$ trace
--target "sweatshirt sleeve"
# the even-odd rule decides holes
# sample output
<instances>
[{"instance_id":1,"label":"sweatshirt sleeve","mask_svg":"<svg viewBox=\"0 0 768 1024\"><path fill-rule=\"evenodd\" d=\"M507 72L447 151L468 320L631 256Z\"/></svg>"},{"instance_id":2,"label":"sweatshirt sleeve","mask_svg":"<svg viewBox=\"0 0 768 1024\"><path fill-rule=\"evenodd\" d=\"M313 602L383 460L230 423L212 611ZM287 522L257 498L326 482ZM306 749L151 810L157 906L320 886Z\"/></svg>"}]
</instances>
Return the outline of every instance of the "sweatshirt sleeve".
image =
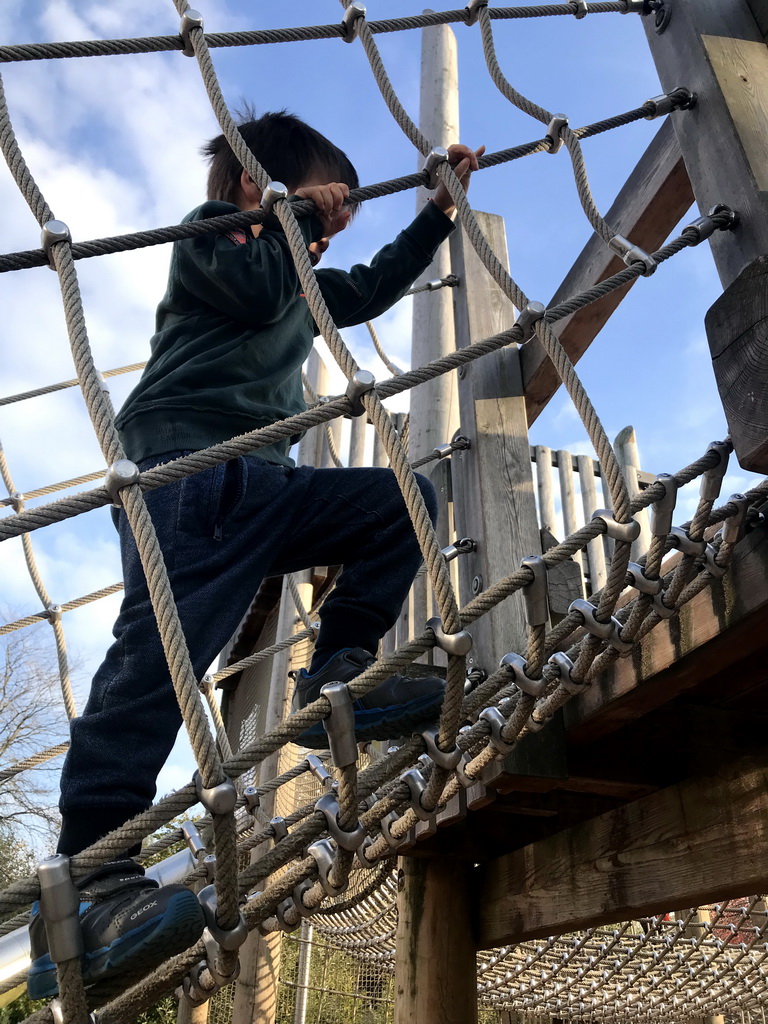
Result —
<instances>
[{"instance_id":1,"label":"sweatshirt sleeve","mask_svg":"<svg viewBox=\"0 0 768 1024\"><path fill-rule=\"evenodd\" d=\"M317 280L335 323L340 327L351 326L379 316L401 298L432 261L439 245L455 228L454 222L430 201L409 226L402 231L390 244L384 246L373 258L370 265L356 264L347 272L330 268L316 271Z\"/></svg>"},{"instance_id":2,"label":"sweatshirt sleeve","mask_svg":"<svg viewBox=\"0 0 768 1024\"><path fill-rule=\"evenodd\" d=\"M202 301L225 315L257 328L278 322L299 293L300 287L287 239L281 230L264 230L255 238L248 238L241 244L228 233L211 233L176 242L175 259L180 284L198 301ZM316 216L298 218L298 223L307 244L322 237L322 224ZM208 202L197 211L196 220L236 211L228 204Z\"/></svg>"}]
</instances>

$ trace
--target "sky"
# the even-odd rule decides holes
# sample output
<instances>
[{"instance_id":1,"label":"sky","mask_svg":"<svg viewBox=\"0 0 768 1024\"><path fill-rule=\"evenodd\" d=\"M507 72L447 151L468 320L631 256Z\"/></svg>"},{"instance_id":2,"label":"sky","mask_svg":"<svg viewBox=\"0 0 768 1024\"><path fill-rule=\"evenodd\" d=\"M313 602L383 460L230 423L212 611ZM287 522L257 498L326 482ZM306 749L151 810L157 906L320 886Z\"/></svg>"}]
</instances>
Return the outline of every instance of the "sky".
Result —
<instances>
[{"instance_id":1,"label":"sky","mask_svg":"<svg viewBox=\"0 0 768 1024\"><path fill-rule=\"evenodd\" d=\"M176 223L204 199L205 169L198 147L218 131L195 61L173 52L0 65L12 121L24 155L55 216L68 224L75 241ZM644 470L674 473L727 433L711 367L702 317L722 290L708 249L703 246L672 259L652 278L640 280L577 367L611 438L630 422L636 428ZM322 131L350 155L364 185L412 172L417 155L384 106L361 46L335 39L211 50L229 109L251 102L258 111L288 108ZM661 91L638 15L610 14L494 22L497 53L503 70L516 88L550 110L566 112L573 127L634 108ZM547 301L592 233L578 203L566 149L557 157L539 154L474 175L470 196L473 206L505 217L511 272L530 297ZM163 294L170 248L160 246L76 263L96 366L103 370L146 359L156 305ZM74 377L56 277L47 267L0 275L1 394L9 395ZM104 468L79 392L71 390L0 408L0 437L19 491ZM175 33L179 21L172 0L134 0L129 6L100 0L4 0L0 6L0 44ZM32 534L43 580L58 604L119 580L119 552L107 509ZM484 65L478 27L454 26L458 40L461 140L493 151L542 137L541 125L509 105L495 88ZM200 0L207 32L336 22L343 13L337 0L294 0L289 4L230 0ZM604 213L660 125L642 121L583 143L587 167L598 208ZM366 203L350 229L335 239L324 263L344 267L370 258L414 213L414 195L405 193ZM114 597L66 615L68 642L83 665L76 678L78 705L84 704L89 679L107 646L120 598ZM382 57L405 109L418 120L420 33L411 31L376 36ZM0 252L37 248L40 231L4 164L0 164ZM531 442L585 454L591 450L578 416L561 389L531 429ZM12 618L40 610L25 569L19 540L0 544L0 602ZM410 364L410 300L405 300L376 323L390 357L401 366ZM181 739L159 781L160 794L187 781L192 767L185 739ZM386 377L363 328L343 332L359 363ZM413 0L367 0L370 19L419 13L423 7ZM110 379L111 398L118 408L137 379L135 374ZM723 493L745 490L750 479L733 461ZM696 495L680 498L678 522L688 517ZM452 0L435 0L434 9L453 9Z\"/></svg>"}]
</instances>

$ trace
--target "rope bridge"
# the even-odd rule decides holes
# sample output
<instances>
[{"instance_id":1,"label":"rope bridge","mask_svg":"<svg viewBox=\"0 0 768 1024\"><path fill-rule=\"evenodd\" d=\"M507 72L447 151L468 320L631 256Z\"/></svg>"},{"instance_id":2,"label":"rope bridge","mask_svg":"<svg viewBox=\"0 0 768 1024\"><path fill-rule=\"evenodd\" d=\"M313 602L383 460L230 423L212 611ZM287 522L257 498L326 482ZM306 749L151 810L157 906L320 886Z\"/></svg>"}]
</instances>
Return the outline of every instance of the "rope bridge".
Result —
<instances>
[{"instance_id":1,"label":"rope bridge","mask_svg":"<svg viewBox=\"0 0 768 1024\"><path fill-rule=\"evenodd\" d=\"M197 854L185 882L209 885L205 907L212 939L170 959L146 978L123 978L84 990L78 955L58 962L60 999L27 1020L83 1024L94 1006L99 1024L125 1023L180 985L193 1002L203 1000L237 977L239 945L251 929L292 929L311 913L336 939L368 956L391 955L391 860L416 825L483 778L484 769L510 752L521 737L544 728L563 704L575 699L614 662L726 572L737 543L760 519L759 507L768 499L768 481L718 504L730 442L711 444L694 463L631 496L603 426L555 331L559 321L640 277L663 271L662 264L735 222L728 208L699 219L654 253L643 252L608 225L593 199L582 149L583 140L637 121L688 110L696 98L684 87L582 129L525 98L506 78L494 49L493 21L517 18L654 14L654 0L623 0L490 8L485 0L472 0L465 9L369 22L363 4L342 0L343 21L331 25L206 35L201 17L182 0L174 0L181 23L179 34L161 37L0 46L0 62L177 50L197 62L214 114L235 155L263 193L272 185L268 174L245 145L224 101L211 54L214 48L333 38L363 47L381 94L396 123L425 160L425 170L355 189L349 199L360 203L407 189L445 185L457 207L457 219L489 275L519 312L515 326L404 373L387 361L392 377L377 382L357 365L333 321L317 284L296 219L313 212L313 203L273 201L313 317L348 384L347 392L312 404L306 411L141 473L125 459L103 377L141 368L139 363L100 374L93 361L78 283L77 260L262 223L265 210L76 243L47 204L16 141L0 81L0 144L6 161L43 234L42 248L0 255L0 273L49 264L58 274L75 371L108 470L106 484L27 509L25 501L95 480L96 472L20 495L2 453L0 461L10 513L0 520L0 542L19 536L43 610L0 628L2 635L46 619L54 630L67 715L75 715L62 621L65 612L120 589L118 584L62 605L53 604L36 567L33 532L115 502L123 506L135 537L178 701L198 767L197 778L70 860L74 880L202 802L206 813L196 830L177 830L142 851L145 860L184 837ZM381 439L412 519L439 614L417 635L346 685L352 701L436 646L447 653L446 694L438 727L363 765L348 735L338 734L329 700L324 696L233 752L212 690L214 682L313 636L312 616L295 594L302 630L200 682L195 678L144 493L343 416L366 415ZM556 368L594 446L613 503L557 545L529 559L460 607L401 437L382 402L510 345L524 345L535 335ZM567 152L582 210L592 229L626 264L620 272L550 308L530 300L489 245L443 150L434 149L402 107L377 48L376 35L451 23L470 25L478 33L492 82L507 100L539 124L531 141L481 157L481 169L540 153ZM689 939L691 915L669 924L656 917L631 925L502 949L479 964L480 997L569 1017L661 1019L674 1002L682 1014L709 1012L726 996L749 1008L764 1000L765 909L756 896L737 908L722 908ZM519 591L525 598L529 622L527 650L505 655L499 668L465 695L466 664L472 623ZM560 623L547 630L546 573L606 533L615 542L605 585L590 601L576 600ZM327 720L333 777L326 762L312 756L260 787L236 786L238 780L321 718ZM259 798L311 772L323 791L284 819L265 820ZM33 875L0 892L3 934L18 928L41 888ZM700 501L691 522L672 527L676 491L696 478L702 480ZM652 508L652 540L646 557L633 564L629 553L640 526L633 517L643 508ZM0 782L62 752L60 745L0 772ZM1 399L8 405L76 384L68 381ZM269 841L268 851L238 872L239 857ZM683 554L671 569L663 561L673 547ZM208 829L213 838L208 850L198 832ZM19 974L0 985L6 991L20 982ZM535 988L527 980L538 972L545 982ZM352 876L356 896L342 899ZM635 596L616 609L628 586Z\"/></svg>"}]
</instances>

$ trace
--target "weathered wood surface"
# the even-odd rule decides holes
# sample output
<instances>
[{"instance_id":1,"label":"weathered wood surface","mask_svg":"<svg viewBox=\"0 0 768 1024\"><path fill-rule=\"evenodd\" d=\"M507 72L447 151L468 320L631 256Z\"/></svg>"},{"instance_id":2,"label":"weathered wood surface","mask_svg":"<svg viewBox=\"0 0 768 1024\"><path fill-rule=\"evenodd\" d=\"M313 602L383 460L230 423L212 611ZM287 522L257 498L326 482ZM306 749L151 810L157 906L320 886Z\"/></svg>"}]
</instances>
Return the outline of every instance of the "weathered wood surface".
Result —
<instances>
[{"instance_id":1,"label":"weathered wood surface","mask_svg":"<svg viewBox=\"0 0 768 1024\"><path fill-rule=\"evenodd\" d=\"M571 742L586 742L608 733L665 703L681 692L701 685L703 681L727 670L751 654L768 646L765 624L768 605L768 531L759 527L736 547L728 573L684 606L679 616L658 625L639 645L632 657L620 660L584 693L565 706L566 729Z\"/></svg>"},{"instance_id":2,"label":"weathered wood surface","mask_svg":"<svg viewBox=\"0 0 768 1024\"><path fill-rule=\"evenodd\" d=\"M476 960L471 928L469 875L471 868L461 861L436 858L427 860L408 857L399 860L398 920L396 950L394 1024L477 1024Z\"/></svg>"},{"instance_id":3,"label":"weathered wood surface","mask_svg":"<svg viewBox=\"0 0 768 1024\"><path fill-rule=\"evenodd\" d=\"M690 779L497 859L481 869L474 904L477 908L476 940L479 949L637 917L765 890L768 885L768 757L760 762L734 766L716 777Z\"/></svg>"},{"instance_id":4,"label":"weathered wood surface","mask_svg":"<svg viewBox=\"0 0 768 1024\"><path fill-rule=\"evenodd\" d=\"M748 0L748 4L753 15L757 23L758 28L764 39L768 39L768 0Z\"/></svg>"},{"instance_id":5,"label":"weathered wood surface","mask_svg":"<svg viewBox=\"0 0 768 1024\"><path fill-rule=\"evenodd\" d=\"M654 251L662 244L693 202L693 194L677 140L668 118L663 124L606 215L608 223L643 249ZM615 292L558 323L554 329L571 360L577 363L628 291L628 287ZM623 262L611 252L601 239L593 235L553 296L551 306L598 283L624 267ZM521 354L522 372L529 424L534 421L560 386L560 379L538 340L534 339L523 347Z\"/></svg>"},{"instance_id":6,"label":"weathered wood surface","mask_svg":"<svg viewBox=\"0 0 768 1024\"><path fill-rule=\"evenodd\" d=\"M768 255L759 258L746 267L709 310L705 322L715 375L731 436L738 445L737 452L740 464L746 469L763 473L768 473Z\"/></svg>"},{"instance_id":7,"label":"weathered wood surface","mask_svg":"<svg viewBox=\"0 0 768 1024\"><path fill-rule=\"evenodd\" d=\"M746 0L676 0L667 30L658 35L651 19L643 19L648 41L663 88L668 90L682 84L696 93L699 101L693 109L671 118L673 123L699 207L705 213L715 203L725 204L740 213L740 226L734 231L716 232L709 241L723 285L728 286L749 262L768 252L768 103L768 49Z\"/></svg>"}]
</instances>

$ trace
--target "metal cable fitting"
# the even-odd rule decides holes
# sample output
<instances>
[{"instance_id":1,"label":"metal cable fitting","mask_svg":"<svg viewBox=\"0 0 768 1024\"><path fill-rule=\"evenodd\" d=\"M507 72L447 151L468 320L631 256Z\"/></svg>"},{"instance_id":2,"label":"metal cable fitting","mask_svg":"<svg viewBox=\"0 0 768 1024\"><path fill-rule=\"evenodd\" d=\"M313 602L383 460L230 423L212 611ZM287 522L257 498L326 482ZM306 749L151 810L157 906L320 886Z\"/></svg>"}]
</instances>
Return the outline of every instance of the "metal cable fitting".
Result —
<instances>
[{"instance_id":1,"label":"metal cable fitting","mask_svg":"<svg viewBox=\"0 0 768 1024\"><path fill-rule=\"evenodd\" d=\"M202 30L204 26L203 18L199 11L188 8L181 17L180 28L180 33L184 46L182 52L185 56L194 57L195 55L194 49L192 44L191 33L193 29L198 29Z\"/></svg>"},{"instance_id":2,"label":"metal cable fitting","mask_svg":"<svg viewBox=\"0 0 768 1024\"><path fill-rule=\"evenodd\" d=\"M471 635L467 630L463 629L451 634L446 634L443 629L441 619L437 616L429 619L426 624L426 628L431 629L436 639L436 645L450 655L461 656L467 655L472 648L473 640Z\"/></svg>"},{"instance_id":3,"label":"metal cable fitting","mask_svg":"<svg viewBox=\"0 0 768 1024\"><path fill-rule=\"evenodd\" d=\"M78 959L83 955L84 948L79 916L80 896L71 878L69 858L61 854L57 854L41 861L36 868L40 887L39 910L45 926L50 958L56 964L69 960Z\"/></svg>"},{"instance_id":4,"label":"metal cable fitting","mask_svg":"<svg viewBox=\"0 0 768 1024\"><path fill-rule=\"evenodd\" d=\"M675 607L669 606L664 602L664 595L663 591L659 591L653 598L653 610L660 618L665 619L671 618L675 615L677 610Z\"/></svg>"},{"instance_id":5,"label":"metal cable fitting","mask_svg":"<svg viewBox=\"0 0 768 1024\"><path fill-rule=\"evenodd\" d=\"M461 787L465 789L469 789L477 783L480 779L470 778L466 773L466 768L472 759L467 752L464 752L460 760L455 769L457 779Z\"/></svg>"},{"instance_id":6,"label":"metal cable fitting","mask_svg":"<svg viewBox=\"0 0 768 1024\"><path fill-rule=\"evenodd\" d=\"M269 820L269 826L272 830L275 845L287 837L289 833L287 824L282 816L275 816Z\"/></svg>"},{"instance_id":7,"label":"metal cable fitting","mask_svg":"<svg viewBox=\"0 0 768 1024\"><path fill-rule=\"evenodd\" d=\"M60 622L63 614L63 609L61 605L57 604L49 604L46 609L46 615L51 624L58 622Z\"/></svg>"},{"instance_id":8,"label":"metal cable fitting","mask_svg":"<svg viewBox=\"0 0 768 1024\"><path fill-rule=\"evenodd\" d=\"M520 326L522 334L519 344L523 345L533 338L535 324L545 316L546 308L541 302L534 301L528 303L525 308L520 313L513 326Z\"/></svg>"},{"instance_id":9,"label":"metal cable fitting","mask_svg":"<svg viewBox=\"0 0 768 1024\"><path fill-rule=\"evenodd\" d=\"M631 581L630 585L641 593L649 595L656 595L661 591L663 584L661 579L651 579L645 575L643 567L636 563L630 561L627 568L627 573L630 577Z\"/></svg>"},{"instance_id":10,"label":"metal cable fitting","mask_svg":"<svg viewBox=\"0 0 768 1024\"><path fill-rule=\"evenodd\" d=\"M438 168L441 164L448 162L448 154L446 149L440 146L436 146L430 152L425 161L424 171L429 178L423 187L433 191L439 183Z\"/></svg>"},{"instance_id":11,"label":"metal cable fitting","mask_svg":"<svg viewBox=\"0 0 768 1024\"><path fill-rule=\"evenodd\" d=\"M522 692L536 698L540 697L546 691L547 683L545 678L533 679L527 676L528 661L514 651L503 656L498 667L506 667L511 669L514 675L514 682Z\"/></svg>"},{"instance_id":12,"label":"metal cable fitting","mask_svg":"<svg viewBox=\"0 0 768 1024\"><path fill-rule=\"evenodd\" d=\"M587 688L588 684L586 680L578 681L573 677L574 662L563 652L556 652L549 658L548 663L556 672L558 676L558 683L564 687L570 694L576 694L581 692Z\"/></svg>"},{"instance_id":13,"label":"metal cable fitting","mask_svg":"<svg viewBox=\"0 0 768 1024\"><path fill-rule=\"evenodd\" d=\"M636 13L642 15L648 15L650 12L646 0L624 0L625 8L622 14Z\"/></svg>"},{"instance_id":14,"label":"metal cable fitting","mask_svg":"<svg viewBox=\"0 0 768 1024\"><path fill-rule=\"evenodd\" d=\"M529 568L533 574L533 579L522 588L523 596L525 601L528 626L532 627L546 624L549 620L548 591L548 576L545 562L541 555L525 556L521 561L521 567Z\"/></svg>"},{"instance_id":15,"label":"metal cable fitting","mask_svg":"<svg viewBox=\"0 0 768 1024\"><path fill-rule=\"evenodd\" d=\"M315 860L318 872L318 879L326 895L333 897L339 896L345 892L349 884L348 880L337 886L330 882L329 874L333 866L335 853L335 846L331 839L324 839L312 843L307 850L307 854Z\"/></svg>"},{"instance_id":16,"label":"metal cable fitting","mask_svg":"<svg viewBox=\"0 0 768 1024\"><path fill-rule=\"evenodd\" d=\"M472 538L464 537L441 549L441 553L448 563L462 554L467 554L475 551L477 547L476 543Z\"/></svg>"},{"instance_id":17,"label":"metal cable fitting","mask_svg":"<svg viewBox=\"0 0 768 1024\"><path fill-rule=\"evenodd\" d=\"M715 501L719 496L722 485L722 481L727 471L731 448L727 442L713 442L707 447L707 452L713 451L719 455L719 461L717 465L705 471L702 476L700 487L700 498L705 501Z\"/></svg>"},{"instance_id":18,"label":"metal cable fitting","mask_svg":"<svg viewBox=\"0 0 768 1024\"><path fill-rule=\"evenodd\" d=\"M348 43L352 43L359 35L360 20L365 18L367 11L366 6L359 0L354 0L347 8L342 19L342 25L344 32L342 39Z\"/></svg>"},{"instance_id":19,"label":"metal cable fitting","mask_svg":"<svg viewBox=\"0 0 768 1024\"><path fill-rule=\"evenodd\" d=\"M732 230L739 226L740 220L740 216L738 212L724 204L719 203L712 206L708 212L708 217L719 217L726 216L725 223L720 226L720 230Z\"/></svg>"},{"instance_id":20,"label":"metal cable fitting","mask_svg":"<svg viewBox=\"0 0 768 1024\"><path fill-rule=\"evenodd\" d=\"M574 15L577 20L580 20L586 17L589 11L587 0L570 0L571 6L575 7Z\"/></svg>"},{"instance_id":21,"label":"metal cable fitting","mask_svg":"<svg viewBox=\"0 0 768 1024\"><path fill-rule=\"evenodd\" d=\"M325 790L330 790L333 785L333 778L330 772L328 771L323 762L317 755L309 754L306 758L306 762L311 773L318 782L320 782Z\"/></svg>"},{"instance_id":22,"label":"metal cable fitting","mask_svg":"<svg viewBox=\"0 0 768 1024\"><path fill-rule=\"evenodd\" d=\"M339 807L338 801L334 793L330 792L320 797L316 802L314 806L315 811L319 811L325 816L327 829L331 836L338 846L349 852L355 852L367 835L365 827L359 822L354 830L348 831L341 828L338 821Z\"/></svg>"},{"instance_id":23,"label":"metal cable fitting","mask_svg":"<svg viewBox=\"0 0 768 1024\"><path fill-rule=\"evenodd\" d=\"M112 501L113 507L122 508L122 501L119 492L122 488L138 483L140 479L140 470L135 463L127 459L118 459L108 469L104 481L104 485Z\"/></svg>"},{"instance_id":24,"label":"metal cable fitting","mask_svg":"<svg viewBox=\"0 0 768 1024\"><path fill-rule=\"evenodd\" d=\"M550 142L549 153L554 154L559 152L563 145L561 134L562 129L568 126L569 120L567 116L563 114L555 114L550 121L546 131L546 137ZM585 0L582 1L586 9Z\"/></svg>"},{"instance_id":25,"label":"metal cable fitting","mask_svg":"<svg viewBox=\"0 0 768 1024\"><path fill-rule=\"evenodd\" d=\"M234 810L237 802L237 791L234 783L227 777L220 783L207 789L203 785L199 770L195 770L193 778L198 799L209 813L216 814L225 814Z\"/></svg>"},{"instance_id":26,"label":"metal cable fitting","mask_svg":"<svg viewBox=\"0 0 768 1024\"><path fill-rule=\"evenodd\" d=\"M287 186L281 182L277 181L270 181L262 194L260 205L265 214L270 214L277 200L287 199L289 194Z\"/></svg>"},{"instance_id":27,"label":"metal cable fitting","mask_svg":"<svg viewBox=\"0 0 768 1024\"><path fill-rule=\"evenodd\" d=\"M516 745L516 740L509 742L503 739L502 735L502 731L507 723L507 721L499 709L495 707L489 707L480 712L479 720L487 722L490 728L490 733L488 740L498 754L505 757L511 753Z\"/></svg>"},{"instance_id":28,"label":"metal cable fitting","mask_svg":"<svg viewBox=\"0 0 768 1024\"><path fill-rule=\"evenodd\" d=\"M43 225L41 232L41 245L49 264L50 269L56 270L52 254L52 249L55 244L63 242L71 243L72 240L70 231L66 223L55 219L51 219Z\"/></svg>"},{"instance_id":29,"label":"metal cable fitting","mask_svg":"<svg viewBox=\"0 0 768 1024\"><path fill-rule=\"evenodd\" d=\"M657 268L657 264L651 255L632 243L625 237L617 234L610 239L608 244L612 251L618 255L629 268L637 262L643 265L643 276L651 276Z\"/></svg>"},{"instance_id":30,"label":"metal cable fitting","mask_svg":"<svg viewBox=\"0 0 768 1024\"><path fill-rule=\"evenodd\" d=\"M659 474L656 478L656 483L661 483L664 488L664 495L652 503L650 515L650 525L651 533L655 536L666 537L672 529L674 509L676 504L678 485L674 476L670 474Z\"/></svg>"},{"instance_id":31,"label":"metal cable fitting","mask_svg":"<svg viewBox=\"0 0 768 1024\"><path fill-rule=\"evenodd\" d=\"M209 884L198 893L198 900L203 910L207 928L213 938L223 950L232 951L237 949L246 941L248 934L248 926L241 912L238 921L234 928L225 930L217 922L217 902L215 886Z\"/></svg>"},{"instance_id":32,"label":"metal cable fitting","mask_svg":"<svg viewBox=\"0 0 768 1024\"><path fill-rule=\"evenodd\" d=\"M369 835L355 853L360 865L364 868L370 869L376 866L381 858L369 859L368 852L374 841Z\"/></svg>"},{"instance_id":33,"label":"metal cable fitting","mask_svg":"<svg viewBox=\"0 0 768 1024\"><path fill-rule=\"evenodd\" d=\"M397 850L403 842L405 838L397 839L391 832L391 827L400 817L396 811L392 811L381 819L380 823L381 833L387 843L392 850Z\"/></svg>"},{"instance_id":34,"label":"metal cable fitting","mask_svg":"<svg viewBox=\"0 0 768 1024\"><path fill-rule=\"evenodd\" d=\"M463 435L457 434L452 441L434 448L432 454L438 458L441 459L451 456L455 450L465 450L470 448L471 444L468 438Z\"/></svg>"},{"instance_id":35,"label":"metal cable fitting","mask_svg":"<svg viewBox=\"0 0 768 1024\"><path fill-rule=\"evenodd\" d=\"M199 862L207 855L207 848L199 831L194 822L190 821L184 821L181 826L181 831L188 848L195 860Z\"/></svg>"},{"instance_id":36,"label":"metal cable fitting","mask_svg":"<svg viewBox=\"0 0 768 1024\"><path fill-rule=\"evenodd\" d=\"M727 518L720 531L723 543L736 544L744 537L746 517L749 506L749 499L741 493L734 493L728 498L729 503L736 505L737 510L736 514Z\"/></svg>"},{"instance_id":37,"label":"metal cable fitting","mask_svg":"<svg viewBox=\"0 0 768 1024\"><path fill-rule=\"evenodd\" d=\"M653 111L645 116L648 121L667 115L676 110L688 110L695 106L697 98L696 94L684 87L678 87L668 93L658 95L647 100L645 105L653 105Z\"/></svg>"},{"instance_id":38,"label":"metal cable fitting","mask_svg":"<svg viewBox=\"0 0 768 1024\"><path fill-rule=\"evenodd\" d=\"M313 882L307 878L298 883L293 892L292 897L295 908L298 914L304 918L308 918L316 913L317 908L311 908L306 906L303 901L303 895L313 887Z\"/></svg>"},{"instance_id":39,"label":"metal cable fitting","mask_svg":"<svg viewBox=\"0 0 768 1024\"><path fill-rule=\"evenodd\" d=\"M356 763L358 755L357 743L355 735L355 717L352 697L346 684L342 682L331 682L322 686L320 693L328 699L331 707L330 714L321 722L327 735L332 761L337 768L342 768Z\"/></svg>"},{"instance_id":40,"label":"metal cable fitting","mask_svg":"<svg viewBox=\"0 0 768 1024\"><path fill-rule=\"evenodd\" d=\"M442 278L433 279L424 283L423 288L428 291L432 291L441 289L445 287L456 287L459 283L459 279L455 274L450 274Z\"/></svg>"},{"instance_id":41,"label":"metal cable fitting","mask_svg":"<svg viewBox=\"0 0 768 1024\"><path fill-rule=\"evenodd\" d=\"M260 795L258 789L253 786L244 787L243 796L246 808L249 813L255 816L260 806Z\"/></svg>"},{"instance_id":42,"label":"metal cable fitting","mask_svg":"<svg viewBox=\"0 0 768 1024\"><path fill-rule=\"evenodd\" d=\"M683 528L673 526L669 532L668 539L670 544L675 548L679 549L683 554L695 557L702 557L706 549L706 542L703 540L693 540Z\"/></svg>"},{"instance_id":43,"label":"metal cable fitting","mask_svg":"<svg viewBox=\"0 0 768 1024\"><path fill-rule=\"evenodd\" d=\"M206 927L203 932L203 940L206 952L208 970L218 988L222 988L229 984L233 983L239 976L241 967L239 957L235 962L233 969L229 974L224 974L219 971L216 966L222 948L216 940L208 928Z\"/></svg>"},{"instance_id":44,"label":"metal cable fitting","mask_svg":"<svg viewBox=\"0 0 768 1024\"><path fill-rule=\"evenodd\" d=\"M294 900L293 896L289 896L276 907L275 913L277 920L279 930L288 933L295 931L300 927L302 920L302 916L299 912ZM297 920L293 923L287 922L286 913L291 910L296 910L297 916Z\"/></svg>"},{"instance_id":45,"label":"metal cable fitting","mask_svg":"<svg viewBox=\"0 0 768 1024\"><path fill-rule=\"evenodd\" d=\"M184 978L180 987L177 991L179 998L183 998L193 1007L203 1006L220 989L215 983L210 987L203 985L201 979L202 972L206 969L213 981L213 974L209 969L208 960L202 960L195 965Z\"/></svg>"},{"instance_id":46,"label":"metal cable fitting","mask_svg":"<svg viewBox=\"0 0 768 1024\"><path fill-rule=\"evenodd\" d=\"M716 559L720 549L711 543L708 543L705 551L705 566L710 575L716 578L721 578L727 573L727 566L722 566L717 563Z\"/></svg>"},{"instance_id":47,"label":"metal cable fitting","mask_svg":"<svg viewBox=\"0 0 768 1024\"><path fill-rule=\"evenodd\" d=\"M430 728L416 734L421 736L426 745L429 758L439 767L451 772L460 761L462 754L462 750L456 745L451 751L443 751L437 744L438 732L437 728Z\"/></svg>"},{"instance_id":48,"label":"metal cable fitting","mask_svg":"<svg viewBox=\"0 0 768 1024\"><path fill-rule=\"evenodd\" d=\"M356 417L364 414L366 411L361 398L366 394L375 389L376 381L374 375L370 371L358 369L349 380L346 390L346 395L349 399L352 405L351 414Z\"/></svg>"},{"instance_id":49,"label":"metal cable fitting","mask_svg":"<svg viewBox=\"0 0 768 1024\"><path fill-rule=\"evenodd\" d=\"M428 820L436 812L433 810L427 810L423 805L422 800L423 794L426 788L426 780L421 770L417 768L413 768L403 773L400 778L408 787L410 794L408 805L414 812L420 820Z\"/></svg>"},{"instance_id":50,"label":"metal cable fitting","mask_svg":"<svg viewBox=\"0 0 768 1024\"><path fill-rule=\"evenodd\" d=\"M465 6L466 16L466 25L473 25L477 22L480 8L488 6L488 0L472 0Z\"/></svg>"},{"instance_id":51,"label":"metal cable fitting","mask_svg":"<svg viewBox=\"0 0 768 1024\"><path fill-rule=\"evenodd\" d=\"M640 536L641 528L640 523L632 518L627 523L620 523L616 521L613 514L613 510L609 509L598 509L591 516L592 520L599 518L606 524L605 535L614 540L632 544Z\"/></svg>"},{"instance_id":52,"label":"metal cable fitting","mask_svg":"<svg viewBox=\"0 0 768 1024\"><path fill-rule=\"evenodd\" d=\"M602 622L597 619L595 606L585 599L577 598L569 605L569 613L577 612L581 614L584 620L584 625L588 632L596 637L607 641L621 654L629 653L633 646L631 642L625 641L619 636L623 625L614 615L606 622Z\"/></svg>"}]
</instances>

